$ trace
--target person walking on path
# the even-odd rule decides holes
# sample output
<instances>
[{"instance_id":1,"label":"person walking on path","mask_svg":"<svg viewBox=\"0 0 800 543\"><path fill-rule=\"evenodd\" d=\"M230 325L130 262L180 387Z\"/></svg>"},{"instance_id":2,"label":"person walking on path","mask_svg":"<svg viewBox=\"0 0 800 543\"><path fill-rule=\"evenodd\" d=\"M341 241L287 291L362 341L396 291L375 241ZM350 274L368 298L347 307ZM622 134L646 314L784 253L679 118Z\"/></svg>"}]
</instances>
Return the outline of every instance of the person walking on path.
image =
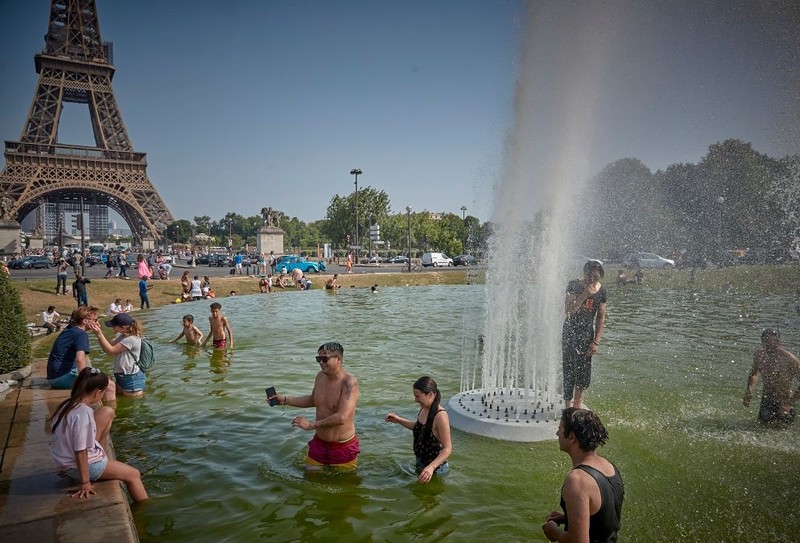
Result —
<instances>
[{"instance_id":1,"label":"person walking on path","mask_svg":"<svg viewBox=\"0 0 800 543\"><path fill-rule=\"evenodd\" d=\"M69 266L65 259L61 258L56 265L57 277L56 295L66 295L67 279ZM61 291L59 294L59 289Z\"/></svg>"},{"instance_id":2,"label":"person walking on path","mask_svg":"<svg viewBox=\"0 0 800 543\"><path fill-rule=\"evenodd\" d=\"M360 449L354 421L359 392L357 379L343 369L343 346L337 342L328 342L319 347L316 360L320 367L316 377L313 389L309 395L297 397L276 394L272 399L277 400L276 404L316 409L316 415L313 421L301 416L295 417L292 421L293 427L316 432L309 444L308 455L306 459L306 470L318 470L325 466L348 470L355 470Z\"/></svg>"},{"instance_id":3,"label":"person walking on path","mask_svg":"<svg viewBox=\"0 0 800 543\"><path fill-rule=\"evenodd\" d=\"M566 476L561 492L561 511L553 511L548 514L542 527L544 533L549 541L616 542L621 525L621 511L624 498L624 484L616 466L595 452L597 447L604 444L609 437L598 415L588 410L571 407L563 410L557 436L560 449L568 454L572 462L572 469Z\"/></svg>"},{"instance_id":4,"label":"person walking on path","mask_svg":"<svg viewBox=\"0 0 800 543\"><path fill-rule=\"evenodd\" d=\"M413 393L415 401L421 408L414 420L405 419L394 413L389 413L385 418L386 422L398 424L413 431L413 448L416 459L416 466L419 482L426 483L430 481L435 473L440 476L446 474L449 470L448 458L452 452L451 434L448 414L440 404L441 400L441 394L435 381L427 376L422 376L413 385Z\"/></svg>"},{"instance_id":5,"label":"person walking on path","mask_svg":"<svg viewBox=\"0 0 800 543\"><path fill-rule=\"evenodd\" d=\"M116 276L124 279L128 279L127 272L128 263L125 251L121 251L119 254L119 259L118 263L119 267L119 272Z\"/></svg>"},{"instance_id":6,"label":"person walking on path","mask_svg":"<svg viewBox=\"0 0 800 543\"><path fill-rule=\"evenodd\" d=\"M792 424L795 418L795 407L800 396L800 387L793 391L794 380L800 381L800 359L789 351L781 347L780 334L778 330L769 328L762 331L761 339L762 345L754 353L753 364L748 377L747 385L743 401L744 407L749 407L759 375L763 376L763 382L761 402L758 415L759 422L763 424L772 424L781 428L786 428Z\"/></svg>"},{"instance_id":7,"label":"person walking on path","mask_svg":"<svg viewBox=\"0 0 800 543\"><path fill-rule=\"evenodd\" d=\"M71 395L58 406L50 422L53 439L50 447L51 455L58 469L64 474L80 482L80 488L71 497L89 498L96 493L92 483L98 480L122 480L135 503L149 499L138 469L118 461L109 459L105 451L115 413L114 409L108 406L102 406L96 409L91 407L102 399L109 384L109 377L97 369L87 367L80 372L71 391Z\"/></svg>"},{"instance_id":8,"label":"person walking on path","mask_svg":"<svg viewBox=\"0 0 800 543\"><path fill-rule=\"evenodd\" d=\"M590 260L584 265L582 278L570 281L566 289L565 306L566 317L562 330L562 353L564 401L566 407L582 405L583 392L589 387L591 381L592 357L597 351L603 334L606 311L607 293L600 281L604 274L603 266L599 261Z\"/></svg>"},{"instance_id":9,"label":"person walking on path","mask_svg":"<svg viewBox=\"0 0 800 543\"><path fill-rule=\"evenodd\" d=\"M151 272L150 267L142 254L138 254L137 257L137 274L139 279L146 276L149 277L152 275Z\"/></svg>"},{"instance_id":10,"label":"person walking on path","mask_svg":"<svg viewBox=\"0 0 800 543\"><path fill-rule=\"evenodd\" d=\"M148 290L154 286L152 284L148 284L148 278L145 276L140 279L138 283L139 292L140 298L140 309L144 309L145 305L150 310L150 305L148 293Z\"/></svg>"},{"instance_id":11,"label":"person walking on path","mask_svg":"<svg viewBox=\"0 0 800 543\"><path fill-rule=\"evenodd\" d=\"M104 278L114 277L114 265L115 267L114 252L109 251L106 256L106 265L107 271Z\"/></svg>"},{"instance_id":12,"label":"person walking on path","mask_svg":"<svg viewBox=\"0 0 800 543\"><path fill-rule=\"evenodd\" d=\"M86 285L92 282L89 279L82 276L79 273L72 285L73 292L73 296L76 301L78 306L85 305L83 306L88 306L88 294Z\"/></svg>"}]
</instances>

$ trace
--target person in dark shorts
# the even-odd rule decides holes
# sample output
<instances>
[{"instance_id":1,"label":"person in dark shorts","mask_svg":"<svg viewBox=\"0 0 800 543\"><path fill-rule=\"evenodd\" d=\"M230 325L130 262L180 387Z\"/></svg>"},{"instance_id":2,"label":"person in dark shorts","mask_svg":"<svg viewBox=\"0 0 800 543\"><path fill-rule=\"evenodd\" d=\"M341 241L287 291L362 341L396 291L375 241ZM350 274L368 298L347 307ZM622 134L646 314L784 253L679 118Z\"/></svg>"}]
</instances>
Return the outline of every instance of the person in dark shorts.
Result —
<instances>
[{"instance_id":1,"label":"person in dark shorts","mask_svg":"<svg viewBox=\"0 0 800 543\"><path fill-rule=\"evenodd\" d=\"M800 387L793 391L792 387L795 380L800 381L800 359L792 353L781 347L780 332L776 329L766 328L762 333L761 338L762 346L755 351L753 359L753 365L749 374L746 390L743 400L744 407L748 407L760 374L763 378L762 396L758 416L759 423L785 428L792 424L795 418L795 406L800 396Z\"/></svg>"},{"instance_id":2,"label":"person in dark shorts","mask_svg":"<svg viewBox=\"0 0 800 543\"><path fill-rule=\"evenodd\" d=\"M624 498L624 484L616 466L596 453L596 449L607 441L608 434L598 416L593 411L571 407L563 410L557 436L560 449L568 454L572 462L572 469L566 476L561 492L561 511L552 511L548 514L542 527L544 533L549 541L566 541L617 542L621 524L621 511Z\"/></svg>"},{"instance_id":3,"label":"person in dark shorts","mask_svg":"<svg viewBox=\"0 0 800 543\"><path fill-rule=\"evenodd\" d=\"M570 281L566 290L565 307L566 317L562 330L562 354L564 399L566 407L582 406L583 392L590 386L592 357L598 350L603 333L606 312L607 294L600 281L604 275L604 270L600 261L590 260L584 265L583 278Z\"/></svg>"}]
</instances>

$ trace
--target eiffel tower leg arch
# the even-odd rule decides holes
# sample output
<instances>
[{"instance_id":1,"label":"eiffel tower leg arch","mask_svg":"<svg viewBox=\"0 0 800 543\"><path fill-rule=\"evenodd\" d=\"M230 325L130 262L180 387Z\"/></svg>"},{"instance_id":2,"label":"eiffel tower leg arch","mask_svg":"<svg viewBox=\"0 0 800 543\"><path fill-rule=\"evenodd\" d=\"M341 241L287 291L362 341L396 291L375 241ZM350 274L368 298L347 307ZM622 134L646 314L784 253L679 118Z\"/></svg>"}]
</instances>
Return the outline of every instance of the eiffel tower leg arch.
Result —
<instances>
[{"instance_id":1,"label":"eiffel tower leg arch","mask_svg":"<svg viewBox=\"0 0 800 543\"><path fill-rule=\"evenodd\" d=\"M0 176L0 221L21 220L37 206L52 199L67 200L83 195L114 208L128 224L135 237L157 240L174 219L146 174L146 154L134 150L113 91L112 80L115 73L112 44L102 41L95 0L52 0L44 51L34 56L36 71L39 76L31 107L19 141L5 141L5 166ZM85 104L89 110L95 142L94 147L63 144L58 138L60 117L64 103Z\"/></svg>"},{"instance_id":2,"label":"eiffel tower leg arch","mask_svg":"<svg viewBox=\"0 0 800 543\"><path fill-rule=\"evenodd\" d=\"M9 164L0 176L0 186L4 185L8 188L14 185L22 189L17 195L9 214L20 221L43 201L63 201L78 200L81 196L97 204L107 206L117 212L128 224L134 237L140 241L147 237L160 240L165 229L174 219L158 196L143 171L132 171L118 168L110 171L97 168L85 169L67 169L62 166L36 166L29 164L13 169Z\"/></svg>"}]
</instances>

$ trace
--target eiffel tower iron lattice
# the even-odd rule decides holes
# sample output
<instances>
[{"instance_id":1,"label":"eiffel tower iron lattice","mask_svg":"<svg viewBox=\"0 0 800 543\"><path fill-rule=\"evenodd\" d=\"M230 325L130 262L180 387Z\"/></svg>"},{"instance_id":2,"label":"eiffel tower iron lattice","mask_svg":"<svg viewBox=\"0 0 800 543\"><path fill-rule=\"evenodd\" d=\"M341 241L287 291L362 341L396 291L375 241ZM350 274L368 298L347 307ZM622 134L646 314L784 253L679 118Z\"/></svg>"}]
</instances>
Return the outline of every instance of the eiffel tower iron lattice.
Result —
<instances>
[{"instance_id":1,"label":"eiffel tower iron lattice","mask_svg":"<svg viewBox=\"0 0 800 543\"><path fill-rule=\"evenodd\" d=\"M95 204L108 206L119 213L140 241L147 236L157 240L174 218L146 174L146 153L134 152L110 83L115 71L111 56L111 44L102 42L95 0L52 0L44 52L35 55L35 66L39 77L32 104L19 141L5 141L5 165L0 177L0 201L5 202L0 211L0 217L20 221L41 204L48 202L71 203L82 197ZM59 122L64 103L80 103L88 106L96 147L61 144L58 140Z\"/></svg>"}]
</instances>

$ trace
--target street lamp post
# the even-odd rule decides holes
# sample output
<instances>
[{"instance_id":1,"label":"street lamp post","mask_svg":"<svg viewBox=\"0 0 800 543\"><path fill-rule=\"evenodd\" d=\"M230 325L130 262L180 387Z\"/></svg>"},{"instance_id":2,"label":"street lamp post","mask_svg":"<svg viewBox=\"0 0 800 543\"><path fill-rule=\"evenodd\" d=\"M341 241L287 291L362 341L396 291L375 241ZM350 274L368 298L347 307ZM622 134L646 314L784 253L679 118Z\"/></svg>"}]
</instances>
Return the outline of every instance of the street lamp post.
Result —
<instances>
[{"instance_id":1,"label":"street lamp post","mask_svg":"<svg viewBox=\"0 0 800 543\"><path fill-rule=\"evenodd\" d=\"M406 206L407 216L407 223L408 227L407 232L407 242L408 256L408 260L407 264L409 274L411 271L411 253L410 236L411 226L410 217L412 209L410 205Z\"/></svg>"},{"instance_id":2,"label":"street lamp post","mask_svg":"<svg viewBox=\"0 0 800 543\"><path fill-rule=\"evenodd\" d=\"M464 240L463 249L466 254L467 250L467 235L465 219L465 214L467 210L466 206L462 205L460 209L462 212L462 224L464 227Z\"/></svg>"},{"instance_id":3,"label":"street lamp post","mask_svg":"<svg viewBox=\"0 0 800 543\"><path fill-rule=\"evenodd\" d=\"M355 263L357 264L359 261L359 248L360 244L359 231L358 199L358 175L363 174L362 170L356 168L351 170L349 174L354 175L355 179L355 243L356 247L355 252Z\"/></svg>"},{"instance_id":4,"label":"street lamp post","mask_svg":"<svg viewBox=\"0 0 800 543\"><path fill-rule=\"evenodd\" d=\"M715 201L719 206L719 211L718 230L717 241L718 249L720 252L720 258L722 258L722 254L721 254L723 250L722 245L722 231L723 209L723 205L726 199L722 196L718 196Z\"/></svg>"}]
</instances>

